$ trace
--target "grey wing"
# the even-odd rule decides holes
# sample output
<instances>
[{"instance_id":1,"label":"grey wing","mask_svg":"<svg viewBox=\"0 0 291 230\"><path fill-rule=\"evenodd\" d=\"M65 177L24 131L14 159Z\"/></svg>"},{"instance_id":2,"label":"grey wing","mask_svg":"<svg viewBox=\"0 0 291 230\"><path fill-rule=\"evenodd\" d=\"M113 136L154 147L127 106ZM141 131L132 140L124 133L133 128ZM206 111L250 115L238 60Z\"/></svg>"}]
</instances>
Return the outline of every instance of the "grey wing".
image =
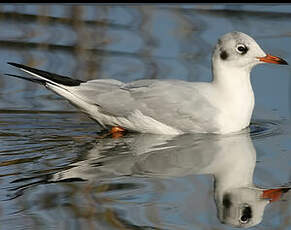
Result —
<instances>
[{"instance_id":1,"label":"grey wing","mask_svg":"<svg viewBox=\"0 0 291 230\"><path fill-rule=\"evenodd\" d=\"M141 80L135 81L131 83L126 84L116 80L109 79L107 80L94 80L83 83L76 87L70 88L70 91L76 96L80 98L87 103L99 106L99 111L105 114L116 116L126 117L131 113L138 109L139 110L147 115L155 113L155 108L151 108L147 103L153 103L153 101L158 104L164 95L162 95L158 92L162 92L164 87L168 91L167 86L168 88L169 84L165 82L161 83L160 81L156 80Z\"/></svg>"},{"instance_id":2,"label":"grey wing","mask_svg":"<svg viewBox=\"0 0 291 230\"><path fill-rule=\"evenodd\" d=\"M109 114L115 116L127 117L133 112L138 110L145 115L153 118L156 120L173 127L178 127L184 130L195 129L200 130L206 123L209 127L211 116L215 113L215 109L208 103L207 99L202 96L191 83L177 80L169 80L165 81L161 80L141 80L129 83L126 84L115 80L94 80L82 84L74 89L74 94L77 95L90 104L95 104L99 106L99 111L105 114ZM205 116L201 117L201 113L205 114Z\"/></svg>"},{"instance_id":3,"label":"grey wing","mask_svg":"<svg viewBox=\"0 0 291 230\"><path fill-rule=\"evenodd\" d=\"M184 131L194 131L202 132L206 130L209 132L216 132L216 126L213 118L218 114L217 108L214 107L207 98L200 93L199 88L205 83L193 83L177 80L168 80L166 81L156 81L146 86L140 86L140 83L134 82L126 85L125 87L130 91L131 95L139 105L139 109L142 113L151 117L163 123L176 128L181 129Z\"/></svg>"},{"instance_id":4,"label":"grey wing","mask_svg":"<svg viewBox=\"0 0 291 230\"><path fill-rule=\"evenodd\" d=\"M116 80L110 79L101 79L99 80L94 80L83 83L76 87L73 87L69 89L74 95L80 98L84 101L90 104L98 106L98 110L102 113L115 116L120 116L124 117L129 116L131 112L135 110L137 105L135 99L131 95L131 93L127 90L122 89L126 84L122 82Z\"/></svg>"}]
</instances>

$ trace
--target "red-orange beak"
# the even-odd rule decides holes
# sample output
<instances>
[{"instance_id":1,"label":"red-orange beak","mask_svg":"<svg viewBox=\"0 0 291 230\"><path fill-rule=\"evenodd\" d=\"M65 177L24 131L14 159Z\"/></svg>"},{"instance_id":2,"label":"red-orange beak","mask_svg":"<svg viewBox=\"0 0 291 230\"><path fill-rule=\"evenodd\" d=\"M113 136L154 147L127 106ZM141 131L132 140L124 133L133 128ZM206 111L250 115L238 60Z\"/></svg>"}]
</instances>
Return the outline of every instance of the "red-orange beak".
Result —
<instances>
[{"instance_id":1,"label":"red-orange beak","mask_svg":"<svg viewBox=\"0 0 291 230\"><path fill-rule=\"evenodd\" d=\"M280 200L280 199L284 193L287 193L291 188L287 188L289 187L285 188L281 188L271 189L267 189L263 190L263 192L261 196L261 198L266 199L267 199L271 202L277 201Z\"/></svg>"},{"instance_id":2,"label":"red-orange beak","mask_svg":"<svg viewBox=\"0 0 291 230\"><path fill-rule=\"evenodd\" d=\"M259 60L267 63L272 63L277 64L288 65L288 63L284 60L281 58L267 54L266 56L262 57L257 57Z\"/></svg>"}]
</instances>

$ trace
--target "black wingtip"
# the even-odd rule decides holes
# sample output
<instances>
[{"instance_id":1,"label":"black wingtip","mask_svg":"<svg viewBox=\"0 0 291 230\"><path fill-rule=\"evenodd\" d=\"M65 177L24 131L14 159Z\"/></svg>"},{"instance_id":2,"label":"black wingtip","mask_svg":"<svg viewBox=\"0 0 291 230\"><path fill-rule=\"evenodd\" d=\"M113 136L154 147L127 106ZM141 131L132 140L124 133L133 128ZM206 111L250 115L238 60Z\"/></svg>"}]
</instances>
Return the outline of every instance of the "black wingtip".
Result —
<instances>
[{"instance_id":1,"label":"black wingtip","mask_svg":"<svg viewBox=\"0 0 291 230\"><path fill-rule=\"evenodd\" d=\"M85 82L77 79L73 79L69 77L60 75L42 70L37 69L24 65L12 62L7 62L7 64L20 68L25 71L28 72L32 73L39 76L41 78L46 79L52 83L56 83L68 86L78 86L82 83Z\"/></svg>"},{"instance_id":2,"label":"black wingtip","mask_svg":"<svg viewBox=\"0 0 291 230\"><path fill-rule=\"evenodd\" d=\"M17 63L11 62L7 62L7 64L20 68L22 68L22 65Z\"/></svg>"}]
</instances>

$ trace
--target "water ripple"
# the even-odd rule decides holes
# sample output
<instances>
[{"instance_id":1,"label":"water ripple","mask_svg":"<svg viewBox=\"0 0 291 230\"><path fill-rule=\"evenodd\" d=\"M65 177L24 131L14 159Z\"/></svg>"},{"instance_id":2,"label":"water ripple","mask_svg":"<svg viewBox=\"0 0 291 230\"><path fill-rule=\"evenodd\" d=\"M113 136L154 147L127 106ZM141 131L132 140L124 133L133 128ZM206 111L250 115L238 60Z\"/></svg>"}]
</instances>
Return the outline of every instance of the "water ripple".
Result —
<instances>
[{"instance_id":1,"label":"water ripple","mask_svg":"<svg viewBox=\"0 0 291 230\"><path fill-rule=\"evenodd\" d=\"M255 120L257 121L252 121L250 125L250 133L252 138L262 138L262 137L278 135L278 134L282 133L280 124L281 123L272 121L264 120Z\"/></svg>"}]
</instances>

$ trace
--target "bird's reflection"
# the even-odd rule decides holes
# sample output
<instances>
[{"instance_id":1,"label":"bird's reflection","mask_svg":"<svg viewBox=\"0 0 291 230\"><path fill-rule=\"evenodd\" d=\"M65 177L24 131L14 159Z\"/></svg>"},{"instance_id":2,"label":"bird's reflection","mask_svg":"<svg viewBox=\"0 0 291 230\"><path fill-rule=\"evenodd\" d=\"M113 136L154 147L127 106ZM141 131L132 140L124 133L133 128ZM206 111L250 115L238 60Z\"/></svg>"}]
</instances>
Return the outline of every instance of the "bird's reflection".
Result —
<instances>
[{"instance_id":1,"label":"bird's reflection","mask_svg":"<svg viewBox=\"0 0 291 230\"><path fill-rule=\"evenodd\" d=\"M226 136L212 135L190 135L174 136L144 135L136 135L113 140L104 139L98 142L89 152L86 160L81 161L73 165L74 167L56 174L49 180L54 181L64 181L72 179L93 180L101 178L123 175L139 175L155 177L173 177L197 174L212 174L214 177L214 197L220 222L237 227L250 227L256 225L261 222L266 205L271 202L278 200L284 192L288 192L289 188L282 188L266 189L260 188L253 184L253 175L256 162L256 151L254 147L250 136L248 132ZM114 149L118 152L125 149L131 154L118 154L115 156L104 156L104 150L109 148Z\"/></svg>"}]
</instances>

